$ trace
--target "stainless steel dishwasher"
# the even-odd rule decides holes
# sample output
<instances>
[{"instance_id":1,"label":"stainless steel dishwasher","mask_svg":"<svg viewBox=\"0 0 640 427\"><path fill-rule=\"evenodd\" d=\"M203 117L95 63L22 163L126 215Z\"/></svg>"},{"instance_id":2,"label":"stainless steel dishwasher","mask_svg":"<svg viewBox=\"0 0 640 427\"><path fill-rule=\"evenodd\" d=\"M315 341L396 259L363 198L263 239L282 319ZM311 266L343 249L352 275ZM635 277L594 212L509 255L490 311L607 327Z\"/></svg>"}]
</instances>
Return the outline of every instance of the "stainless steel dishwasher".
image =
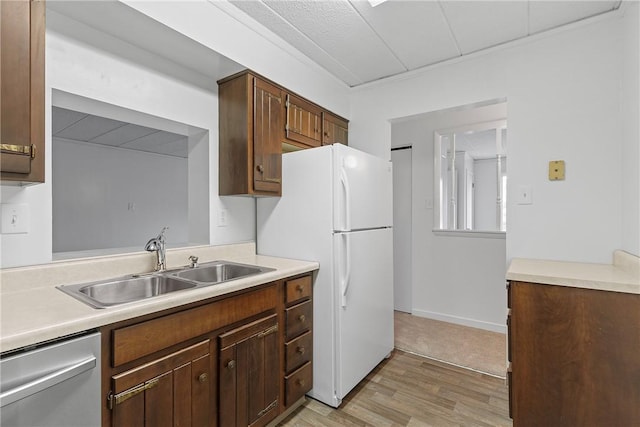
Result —
<instances>
[{"instance_id":1,"label":"stainless steel dishwasher","mask_svg":"<svg viewBox=\"0 0 640 427\"><path fill-rule=\"evenodd\" d=\"M0 426L5 427L78 427L101 426L100 373L100 333L94 333L78 336L17 352L4 355L0 361Z\"/></svg>"}]
</instances>

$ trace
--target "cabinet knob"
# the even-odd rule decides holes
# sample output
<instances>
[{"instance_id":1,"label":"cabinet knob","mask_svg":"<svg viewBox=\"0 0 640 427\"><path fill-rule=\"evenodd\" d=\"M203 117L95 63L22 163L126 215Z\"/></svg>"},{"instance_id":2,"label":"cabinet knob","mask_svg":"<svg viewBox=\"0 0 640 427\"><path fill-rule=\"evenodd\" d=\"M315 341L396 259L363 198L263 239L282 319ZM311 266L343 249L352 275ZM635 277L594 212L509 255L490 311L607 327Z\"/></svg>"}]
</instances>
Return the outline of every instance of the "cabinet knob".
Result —
<instances>
[{"instance_id":1,"label":"cabinet knob","mask_svg":"<svg viewBox=\"0 0 640 427\"><path fill-rule=\"evenodd\" d=\"M202 383L206 382L208 377L207 373L203 373L198 376L198 380L201 384Z\"/></svg>"},{"instance_id":2,"label":"cabinet knob","mask_svg":"<svg viewBox=\"0 0 640 427\"><path fill-rule=\"evenodd\" d=\"M305 322L306 318L307 317L303 314L298 317L298 318L300 321L301 322Z\"/></svg>"},{"instance_id":3,"label":"cabinet knob","mask_svg":"<svg viewBox=\"0 0 640 427\"><path fill-rule=\"evenodd\" d=\"M298 284L295 289L299 292L302 293L304 289L302 285Z\"/></svg>"},{"instance_id":4,"label":"cabinet knob","mask_svg":"<svg viewBox=\"0 0 640 427\"><path fill-rule=\"evenodd\" d=\"M236 363L235 360L231 360L227 363L226 367L230 369L233 369L234 368Z\"/></svg>"},{"instance_id":5,"label":"cabinet knob","mask_svg":"<svg viewBox=\"0 0 640 427\"><path fill-rule=\"evenodd\" d=\"M299 346L298 348L297 346L297 352L301 354L304 354L306 350L305 349L303 346Z\"/></svg>"},{"instance_id":6,"label":"cabinet knob","mask_svg":"<svg viewBox=\"0 0 640 427\"><path fill-rule=\"evenodd\" d=\"M297 385L301 387L303 387L305 385L305 381L302 379L298 379L296 382Z\"/></svg>"},{"instance_id":7,"label":"cabinet knob","mask_svg":"<svg viewBox=\"0 0 640 427\"><path fill-rule=\"evenodd\" d=\"M257 165L256 167L257 171L262 173L263 171L264 173L264 169L263 165Z\"/></svg>"}]
</instances>

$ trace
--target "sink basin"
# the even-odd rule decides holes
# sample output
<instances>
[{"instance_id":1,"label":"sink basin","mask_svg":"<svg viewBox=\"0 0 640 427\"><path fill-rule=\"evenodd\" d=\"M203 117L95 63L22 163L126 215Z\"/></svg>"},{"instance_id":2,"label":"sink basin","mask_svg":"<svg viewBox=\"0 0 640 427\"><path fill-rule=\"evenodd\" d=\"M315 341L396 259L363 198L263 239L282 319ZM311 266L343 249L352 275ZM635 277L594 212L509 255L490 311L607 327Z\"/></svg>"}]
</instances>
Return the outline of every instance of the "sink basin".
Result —
<instances>
[{"instance_id":1,"label":"sink basin","mask_svg":"<svg viewBox=\"0 0 640 427\"><path fill-rule=\"evenodd\" d=\"M206 263L194 268L187 268L171 275L175 277L188 280L203 285L208 285L217 284L273 270L269 268L223 261L214 261L216 262Z\"/></svg>"},{"instance_id":2,"label":"sink basin","mask_svg":"<svg viewBox=\"0 0 640 427\"><path fill-rule=\"evenodd\" d=\"M169 276L159 275L151 275L142 277L129 277L107 281L98 282L87 284L60 286L59 289L96 308L103 308L114 305L132 302L185 289L195 288L197 284L179 280Z\"/></svg>"},{"instance_id":3,"label":"sink basin","mask_svg":"<svg viewBox=\"0 0 640 427\"><path fill-rule=\"evenodd\" d=\"M95 308L105 308L116 305L133 302L182 290L198 288L222 283L241 278L274 270L270 268L224 261L217 261L202 264L193 268L186 267L182 269L155 273L142 276L130 276L96 282L71 285L58 286L58 289Z\"/></svg>"}]
</instances>

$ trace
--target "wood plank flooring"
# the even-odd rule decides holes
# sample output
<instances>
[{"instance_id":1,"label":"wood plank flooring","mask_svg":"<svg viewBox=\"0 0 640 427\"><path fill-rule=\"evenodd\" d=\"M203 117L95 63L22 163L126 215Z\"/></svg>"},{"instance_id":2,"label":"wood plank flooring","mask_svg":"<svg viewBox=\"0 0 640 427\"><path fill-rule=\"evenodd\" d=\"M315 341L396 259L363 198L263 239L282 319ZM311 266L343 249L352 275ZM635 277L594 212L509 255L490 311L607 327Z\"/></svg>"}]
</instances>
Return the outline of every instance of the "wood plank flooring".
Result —
<instances>
[{"instance_id":1,"label":"wood plank flooring","mask_svg":"<svg viewBox=\"0 0 640 427\"><path fill-rule=\"evenodd\" d=\"M344 399L340 409L335 409L311 399L279 425L286 427L301 426L412 426L511 426L512 422L508 415L508 391L504 380L484 374L450 365L395 349L391 357L382 362Z\"/></svg>"}]
</instances>

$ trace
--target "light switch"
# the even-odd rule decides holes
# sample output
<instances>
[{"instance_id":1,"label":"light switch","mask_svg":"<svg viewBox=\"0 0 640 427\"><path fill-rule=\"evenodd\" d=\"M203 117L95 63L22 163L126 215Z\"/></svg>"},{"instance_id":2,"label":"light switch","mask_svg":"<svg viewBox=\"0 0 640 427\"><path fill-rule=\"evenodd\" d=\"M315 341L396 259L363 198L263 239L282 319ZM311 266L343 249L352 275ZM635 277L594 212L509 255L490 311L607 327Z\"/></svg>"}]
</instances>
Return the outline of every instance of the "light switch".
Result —
<instances>
[{"instance_id":1,"label":"light switch","mask_svg":"<svg viewBox=\"0 0 640 427\"><path fill-rule=\"evenodd\" d=\"M564 160L558 160L554 161L549 161L549 180L553 181L558 180L565 180L565 164Z\"/></svg>"},{"instance_id":2,"label":"light switch","mask_svg":"<svg viewBox=\"0 0 640 427\"><path fill-rule=\"evenodd\" d=\"M0 233L6 234L29 233L29 206L26 204L1 204L0 206L1 224Z\"/></svg>"},{"instance_id":3,"label":"light switch","mask_svg":"<svg viewBox=\"0 0 640 427\"><path fill-rule=\"evenodd\" d=\"M517 199L517 203L523 205L528 204L532 204L532 187L530 186L520 186L518 192Z\"/></svg>"}]
</instances>

